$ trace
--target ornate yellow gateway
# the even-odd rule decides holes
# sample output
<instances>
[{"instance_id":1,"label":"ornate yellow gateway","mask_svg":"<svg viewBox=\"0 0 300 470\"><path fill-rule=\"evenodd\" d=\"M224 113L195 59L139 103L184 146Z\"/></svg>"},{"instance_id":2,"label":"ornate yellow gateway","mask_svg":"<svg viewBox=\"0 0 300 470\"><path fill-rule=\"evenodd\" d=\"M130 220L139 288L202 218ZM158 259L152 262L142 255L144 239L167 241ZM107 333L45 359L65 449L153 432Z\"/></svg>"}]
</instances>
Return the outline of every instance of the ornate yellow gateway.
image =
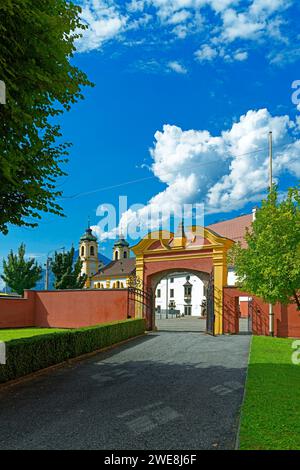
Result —
<instances>
[{"instance_id":1,"label":"ornate yellow gateway","mask_svg":"<svg viewBox=\"0 0 300 470\"><path fill-rule=\"evenodd\" d=\"M230 247L234 244L233 240L221 236L209 229L197 226L189 227L185 230L181 222L178 228L176 234L163 230L150 233L145 237L136 245L131 248L136 257L136 275L143 289L151 289L154 293L157 284L163 277L172 272L188 271L196 274L208 285L210 279L212 288L212 308L214 319L211 333L218 335L223 333L223 287L227 285L227 253ZM154 323L152 318L150 324Z\"/></svg>"}]
</instances>

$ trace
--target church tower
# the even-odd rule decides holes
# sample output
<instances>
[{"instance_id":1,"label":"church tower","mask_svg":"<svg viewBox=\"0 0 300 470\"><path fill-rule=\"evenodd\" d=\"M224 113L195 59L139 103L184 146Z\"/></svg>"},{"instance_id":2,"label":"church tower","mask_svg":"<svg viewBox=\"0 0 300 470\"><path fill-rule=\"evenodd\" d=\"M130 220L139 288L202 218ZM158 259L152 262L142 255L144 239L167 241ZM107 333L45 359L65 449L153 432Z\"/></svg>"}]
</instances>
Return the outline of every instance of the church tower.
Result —
<instances>
[{"instance_id":1,"label":"church tower","mask_svg":"<svg viewBox=\"0 0 300 470\"><path fill-rule=\"evenodd\" d=\"M79 256L82 262L82 273L87 274L88 278L86 285L88 288L90 284L90 277L97 273L99 268L98 253L98 243L97 238L93 235L90 227L88 227L83 235L80 239L79 248Z\"/></svg>"},{"instance_id":2,"label":"church tower","mask_svg":"<svg viewBox=\"0 0 300 470\"><path fill-rule=\"evenodd\" d=\"M113 251L113 260L115 261L123 259L126 259L130 257L130 253L129 244L124 238L123 235L120 235L114 244Z\"/></svg>"}]
</instances>

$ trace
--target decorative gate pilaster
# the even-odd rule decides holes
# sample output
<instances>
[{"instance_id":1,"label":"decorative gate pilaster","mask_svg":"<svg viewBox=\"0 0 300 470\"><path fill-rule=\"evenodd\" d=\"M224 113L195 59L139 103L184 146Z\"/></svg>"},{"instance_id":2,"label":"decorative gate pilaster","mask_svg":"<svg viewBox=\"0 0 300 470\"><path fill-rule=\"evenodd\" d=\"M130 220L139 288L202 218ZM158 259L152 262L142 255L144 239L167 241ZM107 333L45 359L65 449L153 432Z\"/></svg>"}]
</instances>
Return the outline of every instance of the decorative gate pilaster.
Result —
<instances>
[{"instance_id":1,"label":"decorative gate pilaster","mask_svg":"<svg viewBox=\"0 0 300 470\"><path fill-rule=\"evenodd\" d=\"M206 329L206 333L213 335L215 334L215 323L214 302L214 273L212 272L210 276L207 288L207 308Z\"/></svg>"}]
</instances>

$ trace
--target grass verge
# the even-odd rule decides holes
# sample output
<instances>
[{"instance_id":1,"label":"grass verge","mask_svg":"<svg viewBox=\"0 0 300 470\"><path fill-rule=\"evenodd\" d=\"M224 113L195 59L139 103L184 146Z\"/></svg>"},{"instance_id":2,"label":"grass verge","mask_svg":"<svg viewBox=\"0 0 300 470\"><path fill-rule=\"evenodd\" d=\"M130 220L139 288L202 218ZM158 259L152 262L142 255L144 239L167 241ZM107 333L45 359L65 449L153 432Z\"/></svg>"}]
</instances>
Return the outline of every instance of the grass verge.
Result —
<instances>
[{"instance_id":1,"label":"grass verge","mask_svg":"<svg viewBox=\"0 0 300 470\"><path fill-rule=\"evenodd\" d=\"M17 328L15 329L0 329L0 341L8 342L9 341L16 339L25 338L47 334L50 334L64 332L69 330L67 329L44 328Z\"/></svg>"},{"instance_id":2,"label":"grass verge","mask_svg":"<svg viewBox=\"0 0 300 470\"><path fill-rule=\"evenodd\" d=\"M292 344L294 340L288 339L253 336L244 404L242 408L240 431L240 450L300 450L300 422L299 418L300 402L299 392L300 386L300 366L292 364Z\"/></svg>"}]
</instances>

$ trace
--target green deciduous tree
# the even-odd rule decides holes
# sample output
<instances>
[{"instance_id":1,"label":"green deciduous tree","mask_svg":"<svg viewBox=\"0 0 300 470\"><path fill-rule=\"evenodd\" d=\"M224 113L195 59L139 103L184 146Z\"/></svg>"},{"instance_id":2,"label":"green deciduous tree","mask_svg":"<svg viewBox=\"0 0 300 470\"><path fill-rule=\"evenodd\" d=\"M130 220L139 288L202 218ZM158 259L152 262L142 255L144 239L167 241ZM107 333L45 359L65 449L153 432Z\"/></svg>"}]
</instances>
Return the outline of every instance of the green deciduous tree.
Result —
<instances>
[{"instance_id":1,"label":"green deciduous tree","mask_svg":"<svg viewBox=\"0 0 300 470\"><path fill-rule=\"evenodd\" d=\"M35 227L42 211L62 215L62 209L55 201L62 193L56 189L56 179L64 174L60 165L66 161L69 144L58 142L61 134L59 125L55 124L55 118L65 110L69 110L71 105L83 97L81 90L84 85L91 85L86 75L71 63L75 48L74 44L84 27L80 19L80 7L67 0L6 0L0 2L0 78L6 84L6 104L0 106L0 232L7 233L7 223Z\"/></svg>"},{"instance_id":2,"label":"green deciduous tree","mask_svg":"<svg viewBox=\"0 0 300 470\"><path fill-rule=\"evenodd\" d=\"M70 251L63 253L55 253L54 260L51 265L52 271L55 276L55 289L82 289L84 286L88 276L81 274L82 262L79 257L74 264L74 248L72 247Z\"/></svg>"},{"instance_id":3,"label":"green deciduous tree","mask_svg":"<svg viewBox=\"0 0 300 470\"><path fill-rule=\"evenodd\" d=\"M33 258L26 260L25 257L25 245L21 244L16 255L12 251L10 252L7 259L3 261L3 270L4 274L0 276L12 290L12 291L22 295L25 289L30 289L35 287L36 283L41 279L42 275L42 268L36 262Z\"/></svg>"},{"instance_id":4,"label":"green deciduous tree","mask_svg":"<svg viewBox=\"0 0 300 470\"><path fill-rule=\"evenodd\" d=\"M293 297L300 310L300 299L299 294L300 282L300 188L290 188L287 195L284 199L278 199L278 188L274 185L266 200L262 202L261 208L257 211L256 218L251 227L247 232L245 238L248 248L242 248L240 244L236 244L231 250L229 257L229 263L234 264L239 286L244 290L257 296L272 304L279 302L286 304L290 303Z\"/></svg>"}]
</instances>

